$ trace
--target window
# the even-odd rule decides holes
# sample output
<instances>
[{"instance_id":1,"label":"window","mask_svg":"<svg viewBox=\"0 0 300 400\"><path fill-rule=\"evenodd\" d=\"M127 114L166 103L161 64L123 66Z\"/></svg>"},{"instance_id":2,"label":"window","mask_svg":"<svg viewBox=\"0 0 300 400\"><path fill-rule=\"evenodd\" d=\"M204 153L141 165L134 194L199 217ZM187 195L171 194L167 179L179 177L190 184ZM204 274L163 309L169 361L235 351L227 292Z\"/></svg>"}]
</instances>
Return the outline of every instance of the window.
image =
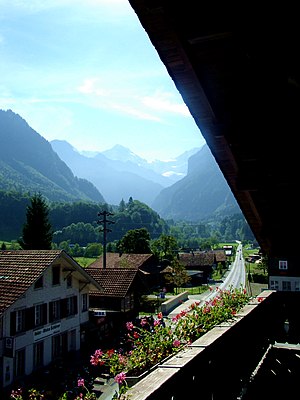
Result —
<instances>
[{"instance_id":1,"label":"window","mask_svg":"<svg viewBox=\"0 0 300 400\"><path fill-rule=\"evenodd\" d=\"M279 288L279 284L277 280L271 280L270 283L270 289L273 290L278 290Z\"/></svg>"},{"instance_id":2,"label":"window","mask_svg":"<svg viewBox=\"0 0 300 400\"><path fill-rule=\"evenodd\" d=\"M34 289L38 289L43 287L43 276L42 276L35 282L34 287Z\"/></svg>"},{"instance_id":3,"label":"window","mask_svg":"<svg viewBox=\"0 0 300 400\"><path fill-rule=\"evenodd\" d=\"M52 321L60 320L61 316L61 313L60 300L56 300L49 303L49 322L54 322Z\"/></svg>"},{"instance_id":4,"label":"window","mask_svg":"<svg viewBox=\"0 0 300 400\"><path fill-rule=\"evenodd\" d=\"M42 310L41 305L36 305L35 308L35 326L37 326L41 325L42 317Z\"/></svg>"},{"instance_id":5,"label":"window","mask_svg":"<svg viewBox=\"0 0 300 400\"><path fill-rule=\"evenodd\" d=\"M34 325L36 326L45 325L43 324L47 323L47 304L43 303L45 304L41 304L35 305L35 314Z\"/></svg>"},{"instance_id":6,"label":"window","mask_svg":"<svg viewBox=\"0 0 300 400\"><path fill-rule=\"evenodd\" d=\"M84 312L88 310L88 297L87 293L83 293L85 294L82 294L82 312Z\"/></svg>"},{"instance_id":7,"label":"window","mask_svg":"<svg viewBox=\"0 0 300 400\"><path fill-rule=\"evenodd\" d=\"M25 309L21 309L23 310L17 310L16 313L16 333L25 331Z\"/></svg>"},{"instance_id":8,"label":"window","mask_svg":"<svg viewBox=\"0 0 300 400\"><path fill-rule=\"evenodd\" d=\"M25 374L25 349L21 349L21 350L16 351L15 362L15 375L17 376L21 376Z\"/></svg>"},{"instance_id":9,"label":"window","mask_svg":"<svg viewBox=\"0 0 300 400\"><path fill-rule=\"evenodd\" d=\"M287 270L288 268L288 262L285 260L280 260L279 263L279 269L282 270Z\"/></svg>"},{"instance_id":10,"label":"window","mask_svg":"<svg viewBox=\"0 0 300 400\"><path fill-rule=\"evenodd\" d=\"M60 283L60 266L53 266L52 269L52 285L59 285Z\"/></svg>"},{"instance_id":11,"label":"window","mask_svg":"<svg viewBox=\"0 0 300 400\"><path fill-rule=\"evenodd\" d=\"M300 291L300 281L295 281L295 291Z\"/></svg>"},{"instance_id":12,"label":"window","mask_svg":"<svg viewBox=\"0 0 300 400\"><path fill-rule=\"evenodd\" d=\"M65 300L67 300L67 316L75 315L77 312L77 297L75 296L71 297L69 297Z\"/></svg>"},{"instance_id":13,"label":"window","mask_svg":"<svg viewBox=\"0 0 300 400\"><path fill-rule=\"evenodd\" d=\"M282 281L282 290L285 291L291 291L291 282L289 281Z\"/></svg>"},{"instance_id":14,"label":"window","mask_svg":"<svg viewBox=\"0 0 300 400\"><path fill-rule=\"evenodd\" d=\"M40 367L43 367L44 361L43 363L44 353L44 343L45 342L41 341L34 344L34 360L33 365L34 363L34 368L36 369Z\"/></svg>"},{"instance_id":15,"label":"window","mask_svg":"<svg viewBox=\"0 0 300 400\"><path fill-rule=\"evenodd\" d=\"M57 335L52 338L52 359L54 360L59 357L61 356L62 352L61 340L61 336L59 335Z\"/></svg>"}]
</instances>

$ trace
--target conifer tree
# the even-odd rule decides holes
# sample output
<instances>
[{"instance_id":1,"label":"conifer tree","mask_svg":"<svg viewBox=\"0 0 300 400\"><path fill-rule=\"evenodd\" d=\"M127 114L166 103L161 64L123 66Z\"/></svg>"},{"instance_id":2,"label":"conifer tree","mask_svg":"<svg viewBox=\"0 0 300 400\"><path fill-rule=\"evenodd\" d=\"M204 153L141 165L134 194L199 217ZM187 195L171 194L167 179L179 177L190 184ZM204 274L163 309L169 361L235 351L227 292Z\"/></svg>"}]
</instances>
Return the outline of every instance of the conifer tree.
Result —
<instances>
[{"instance_id":1,"label":"conifer tree","mask_svg":"<svg viewBox=\"0 0 300 400\"><path fill-rule=\"evenodd\" d=\"M46 202L40 193L39 193L32 196L30 200L31 204L27 206L26 215L26 221L24 225L23 224L22 238L18 241L22 248L26 250L33 249L37 249L44 250L51 249L52 240L53 234L52 227L50 223L48 218L49 212L49 208Z\"/></svg>"}]
</instances>

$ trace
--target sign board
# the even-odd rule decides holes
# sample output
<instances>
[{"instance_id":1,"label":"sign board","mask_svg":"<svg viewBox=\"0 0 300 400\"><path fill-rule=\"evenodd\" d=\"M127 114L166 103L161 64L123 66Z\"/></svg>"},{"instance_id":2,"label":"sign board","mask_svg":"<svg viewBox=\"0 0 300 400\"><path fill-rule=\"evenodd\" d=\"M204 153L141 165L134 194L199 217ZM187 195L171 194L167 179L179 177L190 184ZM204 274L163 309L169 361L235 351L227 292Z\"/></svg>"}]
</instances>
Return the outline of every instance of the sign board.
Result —
<instances>
[{"instance_id":1,"label":"sign board","mask_svg":"<svg viewBox=\"0 0 300 400\"><path fill-rule=\"evenodd\" d=\"M60 322L58 323L43 327L33 332L34 340L34 342L45 338L49 336L51 336L55 334L60 333L61 329L61 324Z\"/></svg>"}]
</instances>

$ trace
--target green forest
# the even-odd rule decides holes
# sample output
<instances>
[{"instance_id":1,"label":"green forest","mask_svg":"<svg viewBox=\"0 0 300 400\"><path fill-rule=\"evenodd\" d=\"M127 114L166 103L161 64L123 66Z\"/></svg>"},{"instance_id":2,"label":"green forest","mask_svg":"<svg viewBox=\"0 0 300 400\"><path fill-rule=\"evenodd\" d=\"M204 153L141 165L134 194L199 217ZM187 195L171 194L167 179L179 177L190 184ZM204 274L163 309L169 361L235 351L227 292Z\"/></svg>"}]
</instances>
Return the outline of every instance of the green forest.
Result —
<instances>
[{"instance_id":1,"label":"green forest","mask_svg":"<svg viewBox=\"0 0 300 400\"><path fill-rule=\"evenodd\" d=\"M193 223L182 221L163 220L155 211L145 204L130 197L127 202L122 199L118 206L85 201L67 202L47 202L49 209L49 219L53 232L53 244L60 248L84 248L93 244L101 244L103 240L103 225L101 221L101 214L104 210L109 212L109 231L107 235L108 250L114 251L118 243L128 231L143 228L148 230L151 240L157 239L162 235L169 235L174 237L181 248L197 248L206 249L219 242L237 240L254 242L254 237L242 213L213 220L205 220ZM18 241L22 234L22 229L26 219L26 209L30 203L31 193L21 194L17 192L10 192L0 191L0 241Z\"/></svg>"}]
</instances>

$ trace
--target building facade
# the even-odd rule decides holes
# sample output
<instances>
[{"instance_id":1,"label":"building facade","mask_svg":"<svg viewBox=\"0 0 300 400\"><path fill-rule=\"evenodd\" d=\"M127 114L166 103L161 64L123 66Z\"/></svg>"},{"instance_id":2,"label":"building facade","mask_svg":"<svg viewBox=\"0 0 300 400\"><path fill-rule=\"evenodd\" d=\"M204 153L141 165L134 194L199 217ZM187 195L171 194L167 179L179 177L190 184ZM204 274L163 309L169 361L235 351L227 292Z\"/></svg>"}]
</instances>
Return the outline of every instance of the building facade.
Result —
<instances>
[{"instance_id":1,"label":"building facade","mask_svg":"<svg viewBox=\"0 0 300 400\"><path fill-rule=\"evenodd\" d=\"M66 253L60 250L37 250L33 251L17 250L16 251L0 251L0 389L5 388L59 359L74 355L80 350L81 342L84 338L84 325L89 321L89 290L101 290L101 286L88 274Z\"/></svg>"}]
</instances>

